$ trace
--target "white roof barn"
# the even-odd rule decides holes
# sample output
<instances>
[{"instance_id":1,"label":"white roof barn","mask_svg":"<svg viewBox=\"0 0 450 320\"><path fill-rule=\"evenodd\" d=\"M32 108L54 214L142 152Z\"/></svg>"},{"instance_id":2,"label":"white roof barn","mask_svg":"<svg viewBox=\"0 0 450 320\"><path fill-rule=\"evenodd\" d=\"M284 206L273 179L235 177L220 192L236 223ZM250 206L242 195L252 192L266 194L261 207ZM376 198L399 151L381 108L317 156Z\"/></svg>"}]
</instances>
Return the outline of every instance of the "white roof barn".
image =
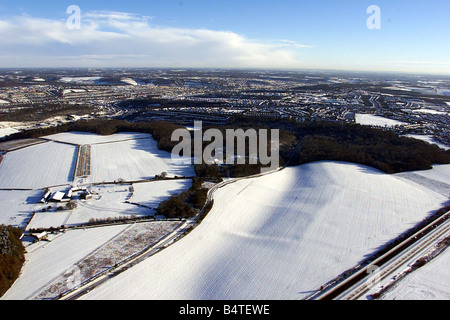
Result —
<instances>
[{"instance_id":1,"label":"white roof barn","mask_svg":"<svg viewBox=\"0 0 450 320\"><path fill-rule=\"evenodd\" d=\"M54 193L52 197L52 200L57 201L62 201L63 197L64 199L65 194L64 192L58 191Z\"/></svg>"}]
</instances>

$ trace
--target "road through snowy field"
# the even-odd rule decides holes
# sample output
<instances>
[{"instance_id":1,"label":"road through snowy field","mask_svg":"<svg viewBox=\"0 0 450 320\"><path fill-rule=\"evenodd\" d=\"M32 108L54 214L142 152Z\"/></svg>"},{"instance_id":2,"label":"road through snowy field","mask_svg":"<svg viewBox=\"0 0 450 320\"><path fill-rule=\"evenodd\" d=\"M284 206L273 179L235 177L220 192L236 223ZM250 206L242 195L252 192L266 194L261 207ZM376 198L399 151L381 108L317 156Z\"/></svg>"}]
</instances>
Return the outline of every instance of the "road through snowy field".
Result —
<instances>
[{"instance_id":1,"label":"road through snowy field","mask_svg":"<svg viewBox=\"0 0 450 320\"><path fill-rule=\"evenodd\" d=\"M413 182L382 173L372 168L354 164L335 162L317 162L287 169L257 178L241 180L219 189L214 196L214 206L202 223L184 238L163 251L128 270L87 294L84 299L302 299L325 283L359 262L379 248L442 206L448 198Z\"/></svg>"}]
</instances>

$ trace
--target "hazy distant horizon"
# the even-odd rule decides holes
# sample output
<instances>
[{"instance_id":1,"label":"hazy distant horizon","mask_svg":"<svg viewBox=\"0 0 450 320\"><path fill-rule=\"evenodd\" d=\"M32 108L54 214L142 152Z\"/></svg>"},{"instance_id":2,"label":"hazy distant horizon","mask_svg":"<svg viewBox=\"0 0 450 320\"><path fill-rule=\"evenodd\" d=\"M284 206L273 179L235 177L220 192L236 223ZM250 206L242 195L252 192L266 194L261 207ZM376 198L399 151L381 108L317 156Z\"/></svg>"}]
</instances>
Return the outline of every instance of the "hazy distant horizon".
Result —
<instances>
[{"instance_id":1,"label":"hazy distant horizon","mask_svg":"<svg viewBox=\"0 0 450 320\"><path fill-rule=\"evenodd\" d=\"M419 76L426 76L443 78L450 78L450 74L428 73L424 72L422 73L403 71L366 70L326 69L291 68L282 69L280 68L262 68L228 67L177 67L164 66L158 67L124 67L118 66L112 67L56 67L52 66L46 67L37 67L28 66L24 67L0 67L0 70L5 71L43 71L47 70L52 71L62 70L67 71L95 71L106 70L110 71L115 70L156 70L179 71L214 71L218 72L223 71L229 72L236 71L259 72L289 72L324 73L336 74L340 73L344 74L365 75L375 75L398 76Z\"/></svg>"},{"instance_id":2,"label":"hazy distant horizon","mask_svg":"<svg viewBox=\"0 0 450 320\"><path fill-rule=\"evenodd\" d=\"M37 3L30 0L4 0L0 6L0 67L5 68L187 68L289 70L333 70L347 72L379 72L442 75L450 75L450 44L447 40L450 22L446 15L450 10L450 2L443 0L437 0L427 4L421 1L353 0L343 2L326 0L315 2L289 0L279 3L267 0L255 1L218 1L198 0L194 2L169 0L151 1L80 1L53 0ZM374 4L380 12L370 11Z\"/></svg>"}]
</instances>

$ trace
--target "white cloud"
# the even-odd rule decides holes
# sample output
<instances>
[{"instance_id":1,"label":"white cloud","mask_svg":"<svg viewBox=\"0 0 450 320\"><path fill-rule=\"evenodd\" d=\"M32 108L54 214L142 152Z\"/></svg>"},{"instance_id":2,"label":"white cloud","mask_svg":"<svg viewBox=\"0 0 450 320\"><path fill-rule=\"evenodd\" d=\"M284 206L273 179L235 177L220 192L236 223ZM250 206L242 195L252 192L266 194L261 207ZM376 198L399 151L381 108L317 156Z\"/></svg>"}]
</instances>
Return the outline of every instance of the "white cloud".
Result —
<instances>
[{"instance_id":1,"label":"white cloud","mask_svg":"<svg viewBox=\"0 0 450 320\"><path fill-rule=\"evenodd\" d=\"M188 29L157 26L151 24L152 17L122 12L92 11L82 15L81 30L68 30L65 20L47 19L25 16L0 21L0 55L5 56L10 55L10 59L2 59L1 67L19 63L22 56L22 66L78 66L135 66L139 67L170 66L201 67L299 67L301 63L295 58L297 48L309 47L289 40L269 41L251 40L233 32L202 29Z\"/></svg>"}]
</instances>

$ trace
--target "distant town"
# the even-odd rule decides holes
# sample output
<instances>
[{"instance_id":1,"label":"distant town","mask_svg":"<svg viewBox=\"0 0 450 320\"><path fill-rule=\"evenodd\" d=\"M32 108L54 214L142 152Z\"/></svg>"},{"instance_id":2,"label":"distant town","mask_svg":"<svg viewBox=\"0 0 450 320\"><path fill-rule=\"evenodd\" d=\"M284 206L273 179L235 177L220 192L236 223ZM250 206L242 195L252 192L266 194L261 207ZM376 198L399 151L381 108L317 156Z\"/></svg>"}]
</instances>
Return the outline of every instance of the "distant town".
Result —
<instances>
[{"instance_id":1,"label":"distant town","mask_svg":"<svg viewBox=\"0 0 450 320\"><path fill-rule=\"evenodd\" d=\"M403 135L409 135L445 146L450 146L450 77L440 76L348 73L327 71L281 71L185 69L181 70L169 69L48 69L36 69L16 70L2 69L0 73L0 130L10 131L55 125L84 118L114 118L133 121L148 120L168 120L191 126L194 120L200 120L208 124L221 124L238 115L261 117L291 119L299 122L307 120L323 120L353 122L389 129Z\"/></svg>"}]
</instances>

